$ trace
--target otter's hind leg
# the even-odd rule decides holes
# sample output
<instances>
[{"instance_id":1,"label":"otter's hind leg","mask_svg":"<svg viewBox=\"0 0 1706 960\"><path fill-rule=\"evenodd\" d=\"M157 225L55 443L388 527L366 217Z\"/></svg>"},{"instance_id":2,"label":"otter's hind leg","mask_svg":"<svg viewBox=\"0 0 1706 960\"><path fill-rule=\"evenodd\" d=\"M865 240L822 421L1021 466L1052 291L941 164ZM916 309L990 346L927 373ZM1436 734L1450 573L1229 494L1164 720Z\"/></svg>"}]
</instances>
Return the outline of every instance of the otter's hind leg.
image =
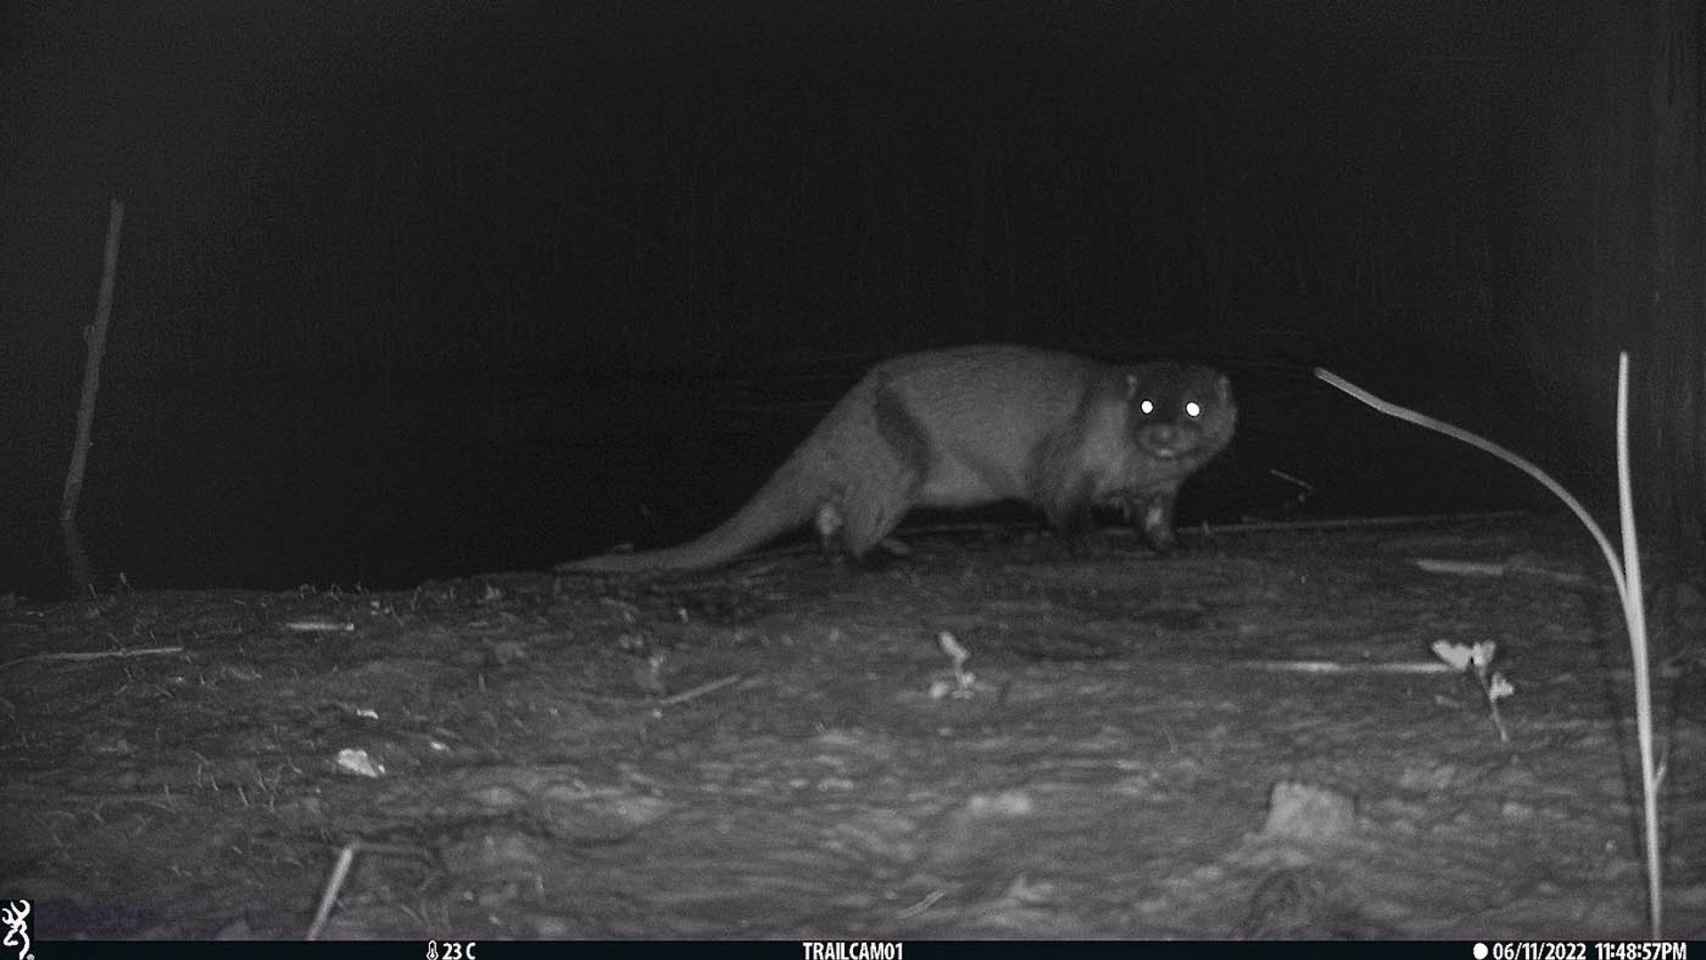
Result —
<instances>
[{"instance_id":1,"label":"otter's hind leg","mask_svg":"<svg viewBox=\"0 0 1706 960\"><path fill-rule=\"evenodd\" d=\"M852 478L840 509L843 541L849 554L859 559L893 531L917 500L918 492L925 480L930 462L928 439L922 426L886 382L877 384L873 402L874 436L857 464L852 464Z\"/></svg>"}]
</instances>

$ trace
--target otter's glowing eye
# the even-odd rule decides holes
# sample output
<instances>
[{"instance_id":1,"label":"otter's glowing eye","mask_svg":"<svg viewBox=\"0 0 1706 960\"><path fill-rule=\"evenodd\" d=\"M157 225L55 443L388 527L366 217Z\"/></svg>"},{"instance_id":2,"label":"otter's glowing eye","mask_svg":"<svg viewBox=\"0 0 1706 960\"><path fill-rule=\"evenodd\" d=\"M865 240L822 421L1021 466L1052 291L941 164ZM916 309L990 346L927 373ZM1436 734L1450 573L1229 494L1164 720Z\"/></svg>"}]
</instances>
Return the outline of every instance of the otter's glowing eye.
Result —
<instances>
[{"instance_id":1,"label":"otter's glowing eye","mask_svg":"<svg viewBox=\"0 0 1706 960\"><path fill-rule=\"evenodd\" d=\"M1197 401L1188 401L1184 408L1187 415L1193 419L1201 416L1202 412L1202 407Z\"/></svg>"},{"instance_id":2,"label":"otter's glowing eye","mask_svg":"<svg viewBox=\"0 0 1706 960\"><path fill-rule=\"evenodd\" d=\"M1140 411L1146 415L1153 414L1155 410L1155 405L1153 400L1145 399L1140 402L1139 407Z\"/></svg>"}]
</instances>

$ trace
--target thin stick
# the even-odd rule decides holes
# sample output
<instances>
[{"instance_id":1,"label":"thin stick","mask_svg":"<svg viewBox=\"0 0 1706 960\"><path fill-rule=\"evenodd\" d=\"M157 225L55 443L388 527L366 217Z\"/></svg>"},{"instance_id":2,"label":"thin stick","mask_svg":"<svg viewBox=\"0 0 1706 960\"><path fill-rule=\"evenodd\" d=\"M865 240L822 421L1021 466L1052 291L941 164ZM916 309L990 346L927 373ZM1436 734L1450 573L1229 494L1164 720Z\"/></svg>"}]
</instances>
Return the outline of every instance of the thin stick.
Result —
<instances>
[{"instance_id":1,"label":"thin stick","mask_svg":"<svg viewBox=\"0 0 1706 960\"><path fill-rule=\"evenodd\" d=\"M145 648L129 648L103 651L39 653L0 663L0 671L21 663L58 661L75 662L88 662L106 659L123 659L144 656L171 655L184 652L183 646L164 646Z\"/></svg>"},{"instance_id":2,"label":"thin stick","mask_svg":"<svg viewBox=\"0 0 1706 960\"><path fill-rule=\"evenodd\" d=\"M744 675L736 673L726 676L716 680L701 684L687 690L665 698L659 701L659 705L676 705L686 702L742 680Z\"/></svg>"},{"instance_id":3,"label":"thin stick","mask_svg":"<svg viewBox=\"0 0 1706 960\"><path fill-rule=\"evenodd\" d=\"M347 877L357 852L360 847L360 842L352 842L344 846L341 850L325 886L313 920L305 935L305 940L314 941L318 939L328 920L337 897Z\"/></svg>"},{"instance_id":4,"label":"thin stick","mask_svg":"<svg viewBox=\"0 0 1706 960\"><path fill-rule=\"evenodd\" d=\"M91 440L92 425L111 312L124 210L124 203L116 198L111 201L109 223L106 239L103 272L94 324L84 331L88 351L72 456L62 496L61 522L73 586L79 593L86 592L91 580L89 564L76 523L76 513L83 483Z\"/></svg>"},{"instance_id":5,"label":"thin stick","mask_svg":"<svg viewBox=\"0 0 1706 960\"><path fill-rule=\"evenodd\" d=\"M1620 521L1622 532L1623 557L1626 568L1626 587L1622 598L1633 661L1638 743L1643 787L1645 834L1645 853L1648 878L1649 914L1651 938L1660 939L1662 916L1662 867L1658 809L1658 780L1654 760L1651 685L1640 566L1632 499L1632 488L1628 446L1628 352L1623 350L1619 356L1617 412L1617 459Z\"/></svg>"},{"instance_id":6,"label":"thin stick","mask_svg":"<svg viewBox=\"0 0 1706 960\"><path fill-rule=\"evenodd\" d=\"M305 934L305 940L312 941L318 940L326 925L358 853L416 856L430 861L431 857L425 850L419 848L388 844L378 844L357 840L347 844L341 849L325 886L314 918Z\"/></svg>"}]
</instances>

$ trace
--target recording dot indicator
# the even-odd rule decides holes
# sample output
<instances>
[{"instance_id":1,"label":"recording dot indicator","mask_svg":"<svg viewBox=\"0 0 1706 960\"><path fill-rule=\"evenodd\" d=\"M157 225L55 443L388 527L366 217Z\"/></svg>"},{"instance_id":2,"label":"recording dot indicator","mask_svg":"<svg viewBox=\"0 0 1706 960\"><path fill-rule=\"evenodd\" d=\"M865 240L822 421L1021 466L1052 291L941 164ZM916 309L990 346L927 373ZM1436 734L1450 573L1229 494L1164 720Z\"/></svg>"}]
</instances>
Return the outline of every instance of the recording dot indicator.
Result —
<instances>
[{"instance_id":1,"label":"recording dot indicator","mask_svg":"<svg viewBox=\"0 0 1706 960\"><path fill-rule=\"evenodd\" d=\"M1472 946L1472 955L1475 960L1485 960L1490 952L1484 943L1478 942Z\"/></svg>"}]
</instances>

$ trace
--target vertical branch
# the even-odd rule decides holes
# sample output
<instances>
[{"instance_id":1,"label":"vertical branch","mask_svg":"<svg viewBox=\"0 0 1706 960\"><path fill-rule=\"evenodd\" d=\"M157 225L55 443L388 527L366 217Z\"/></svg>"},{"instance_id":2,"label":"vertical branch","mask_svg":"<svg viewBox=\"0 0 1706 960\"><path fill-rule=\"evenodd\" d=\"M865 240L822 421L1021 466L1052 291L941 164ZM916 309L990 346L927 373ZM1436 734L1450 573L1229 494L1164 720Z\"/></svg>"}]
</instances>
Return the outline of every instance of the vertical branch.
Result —
<instances>
[{"instance_id":1,"label":"vertical branch","mask_svg":"<svg viewBox=\"0 0 1706 960\"><path fill-rule=\"evenodd\" d=\"M64 486L60 519L73 586L80 593L89 587L91 579L89 564L76 523L76 513L84 478L91 439L92 424L110 318L124 209L123 202L115 198L111 201L109 223L105 246L103 273L99 291L95 322L83 332L87 347L87 359L78 413L77 428L71 461Z\"/></svg>"},{"instance_id":2,"label":"vertical branch","mask_svg":"<svg viewBox=\"0 0 1706 960\"><path fill-rule=\"evenodd\" d=\"M1626 350L1619 354L1616 438L1619 509L1625 576L1622 600L1631 649L1636 701L1637 740L1643 788L1643 819L1648 888L1650 935L1655 940L1660 939L1662 926L1662 852L1658 806L1659 779L1654 760L1651 681L1640 562L1634 513L1628 437L1628 386L1629 358Z\"/></svg>"}]
</instances>

